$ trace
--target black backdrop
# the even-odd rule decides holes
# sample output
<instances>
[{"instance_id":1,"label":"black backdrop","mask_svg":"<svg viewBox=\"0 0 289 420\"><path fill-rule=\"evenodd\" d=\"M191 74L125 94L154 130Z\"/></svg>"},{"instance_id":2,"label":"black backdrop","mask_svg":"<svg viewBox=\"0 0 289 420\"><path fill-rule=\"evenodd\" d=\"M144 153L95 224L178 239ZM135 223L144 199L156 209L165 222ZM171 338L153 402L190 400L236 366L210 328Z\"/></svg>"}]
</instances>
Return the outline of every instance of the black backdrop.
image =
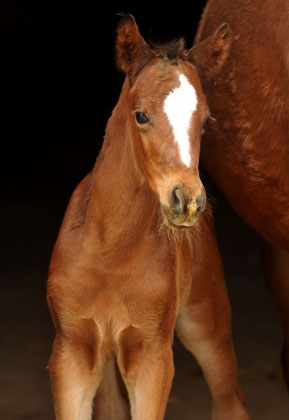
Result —
<instances>
[{"instance_id":1,"label":"black backdrop","mask_svg":"<svg viewBox=\"0 0 289 420\"><path fill-rule=\"evenodd\" d=\"M118 2L116 6L108 2L81 2L65 5L61 2L40 2L24 7L10 1L6 8L0 7L0 50L1 60L0 97L1 161L1 180L3 184L2 191L15 195L25 193L25 195L50 189L70 192L80 179L92 166L101 145L106 122L117 100L124 76L116 69L114 59L114 41L119 12L129 12L135 16L141 32L146 40L163 41L182 36L186 38L188 46L192 44L198 21L205 1L193 1L178 5L170 3L150 4L146 2Z\"/></svg>"}]
</instances>

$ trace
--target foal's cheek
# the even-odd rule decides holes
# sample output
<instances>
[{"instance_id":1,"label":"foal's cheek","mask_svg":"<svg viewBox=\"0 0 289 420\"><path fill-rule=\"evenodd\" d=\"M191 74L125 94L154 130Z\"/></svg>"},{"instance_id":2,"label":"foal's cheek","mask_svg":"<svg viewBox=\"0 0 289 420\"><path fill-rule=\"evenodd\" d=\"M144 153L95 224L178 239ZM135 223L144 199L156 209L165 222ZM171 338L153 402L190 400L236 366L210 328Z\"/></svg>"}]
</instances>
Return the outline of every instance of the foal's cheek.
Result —
<instances>
[{"instance_id":1,"label":"foal's cheek","mask_svg":"<svg viewBox=\"0 0 289 420\"><path fill-rule=\"evenodd\" d=\"M152 174L150 170L150 163L151 157L150 149L147 145L147 142L145 137L143 133L138 132L138 135L134 137L134 153L137 166L139 169L144 178L149 184L154 191L154 186L152 178Z\"/></svg>"},{"instance_id":2,"label":"foal's cheek","mask_svg":"<svg viewBox=\"0 0 289 420\"><path fill-rule=\"evenodd\" d=\"M165 169L162 164L162 159L159 152L160 147L158 143L158 139L155 137L152 129L148 128L143 130L138 130L138 134L135 138L134 149L135 147L135 156L138 166L141 171L143 176L153 192L154 192L159 200L161 197L161 190L163 189L164 179L164 175Z\"/></svg>"}]
</instances>

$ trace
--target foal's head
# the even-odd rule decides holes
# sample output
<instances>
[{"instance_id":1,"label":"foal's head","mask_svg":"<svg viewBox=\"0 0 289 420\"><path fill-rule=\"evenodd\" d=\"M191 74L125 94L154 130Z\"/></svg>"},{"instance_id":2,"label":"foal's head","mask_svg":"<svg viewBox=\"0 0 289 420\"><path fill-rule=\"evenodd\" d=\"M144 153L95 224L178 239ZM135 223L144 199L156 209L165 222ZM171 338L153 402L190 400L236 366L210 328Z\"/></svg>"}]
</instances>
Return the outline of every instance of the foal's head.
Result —
<instances>
[{"instance_id":1,"label":"foal's head","mask_svg":"<svg viewBox=\"0 0 289 420\"><path fill-rule=\"evenodd\" d=\"M206 197L204 188L199 177L198 169L201 137L210 116L209 110L199 78L213 77L225 59L228 48L227 28L223 24L210 39L186 51L182 40L160 47L150 47L141 36L133 17L129 15L121 20L118 27L116 45L117 65L127 76L128 89L126 100L129 111L129 126L137 164L152 189L159 198L165 223L172 228L191 227L205 207Z\"/></svg>"}]
</instances>

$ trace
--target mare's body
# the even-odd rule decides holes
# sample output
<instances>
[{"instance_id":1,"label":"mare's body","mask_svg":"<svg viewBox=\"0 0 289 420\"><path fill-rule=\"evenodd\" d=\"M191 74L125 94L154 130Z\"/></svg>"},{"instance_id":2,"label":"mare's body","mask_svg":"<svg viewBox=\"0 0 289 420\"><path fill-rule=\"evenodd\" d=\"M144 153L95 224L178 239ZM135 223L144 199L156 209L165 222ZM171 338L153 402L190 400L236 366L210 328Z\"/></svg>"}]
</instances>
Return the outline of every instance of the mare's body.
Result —
<instances>
[{"instance_id":1,"label":"mare's body","mask_svg":"<svg viewBox=\"0 0 289 420\"><path fill-rule=\"evenodd\" d=\"M196 38L197 44L208 36L221 23L225 21L230 26L231 46L227 60L215 79L203 85L212 114L216 121L209 126L202 144L202 159L211 175L232 205L243 219L256 229L265 241L263 248L265 274L277 299L283 316L285 332L284 360L285 376L289 385L289 211L289 24L289 2L285 0L276 1L272 0L209 0L202 17Z\"/></svg>"}]
</instances>

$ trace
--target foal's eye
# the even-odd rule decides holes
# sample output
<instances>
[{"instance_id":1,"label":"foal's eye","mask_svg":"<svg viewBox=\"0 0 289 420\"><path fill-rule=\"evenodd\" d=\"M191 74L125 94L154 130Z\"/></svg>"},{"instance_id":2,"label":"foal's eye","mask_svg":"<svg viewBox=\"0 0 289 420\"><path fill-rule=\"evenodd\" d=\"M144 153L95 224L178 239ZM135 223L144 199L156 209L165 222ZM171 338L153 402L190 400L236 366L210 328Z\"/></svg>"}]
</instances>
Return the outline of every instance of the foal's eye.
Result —
<instances>
[{"instance_id":1,"label":"foal's eye","mask_svg":"<svg viewBox=\"0 0 289 420\"><path fill-rule=\"evenodd\" d=\"M203 130L208 126L210 119L210 117L206 118L206 119L203 124Z\"/></svg>"},{"instance_id":2,"label":"foal's eye","mask_svg":"<svg viewBox=\"0 0 289 420\"><path fill-rule=\"evenodd\" d=\"M147 117L145 113L141 112L136 112L136 119L139 124L145 124L149 122L149 118Z\"/></svg>"}]
</instances>

